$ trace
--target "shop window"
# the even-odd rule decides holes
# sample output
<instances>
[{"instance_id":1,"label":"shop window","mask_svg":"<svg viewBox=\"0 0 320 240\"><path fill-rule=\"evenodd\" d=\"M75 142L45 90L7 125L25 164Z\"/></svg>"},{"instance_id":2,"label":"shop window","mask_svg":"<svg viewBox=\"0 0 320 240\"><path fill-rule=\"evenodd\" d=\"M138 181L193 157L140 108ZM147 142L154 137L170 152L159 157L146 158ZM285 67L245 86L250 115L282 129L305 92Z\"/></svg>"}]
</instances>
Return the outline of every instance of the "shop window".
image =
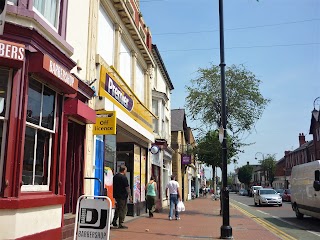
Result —
<instances>
[{"instance_id":1,"label":"shop window","mask_svg":"<svg viewBox=\"0 0 320 240\"><path fill-rule=\"evenodd\" d=\"M11 91L8 90L12 88L11 87L12 72L8 70L2 69L0 69L0 145L1 143L0 150L0 189L2 185L3 174L4 160L4 152L6 140L6 132L7 124L9 113L9 105L10 101L9 100L11 97Z\"/></svg>"},{"instance_id":2,"label":"shop window","mask_svg":"<svg viewBox=\"0 0 320 240\"><path fill-rule=\"evenodd\" d=\"M57 28L58 24L59 15L60 9L60 0L34 0L34 10L41 14L47 22L55 28Z\"/></svg>"},{"instance_id":3,"label":"shop window","mask_svg":"<svg viewBox=\"0 0 320 240\"><path fill-rule=\"evenodd\" d=\"M43 84L32 78L29 80L27 111L27 116L25 138L23 168L22 179L23 182L22 191L40 191L49 190L50 171L52 147L52 140L54 132L56 104L56 92L52 90Z\"/></svg>"}]
</instances>

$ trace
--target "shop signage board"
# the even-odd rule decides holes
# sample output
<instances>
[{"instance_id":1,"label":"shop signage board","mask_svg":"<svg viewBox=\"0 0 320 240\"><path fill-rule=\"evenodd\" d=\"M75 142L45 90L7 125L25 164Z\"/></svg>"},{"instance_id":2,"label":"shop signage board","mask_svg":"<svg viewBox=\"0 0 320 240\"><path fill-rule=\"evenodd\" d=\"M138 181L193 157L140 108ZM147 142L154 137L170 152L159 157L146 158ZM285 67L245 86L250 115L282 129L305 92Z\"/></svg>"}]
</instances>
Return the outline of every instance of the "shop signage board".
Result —
<instances>
[{"instance_id":1,"label":"shop signage board","mask_svg":"<svg viewBox=\"0 0 320 240\"><path fill-rule=\"evenodd\" d=\"M75 225L74 232L74 240L91 240L95 239L104 240L109 240L110 232L110 223L111 219L112 203L109 197L103 196L95 196L83 195L78 198L77 204Z\"/></svg>"},{"instance_id":2,"label":"shop signage board","mask_svg":"<svg viewBox=\"0 0 320 240\"><path fill-rule=\"evenodd\" d=\"M112 135L116 134L116 112L114 111L97 111L96 122L94 126L93 127L93 134L96 135Z\"/></svg>"},{"instance_id":3,"label":"shop signage board","mask_svg":"<svg viewBox=\"0 0 320 240\"><path fill-rule=\"evenodd\" d=\"M189 155L183 154L182 156L181 163L182 165L186 165L191 164L191 156Z\"/></svg>"}]
</instances>

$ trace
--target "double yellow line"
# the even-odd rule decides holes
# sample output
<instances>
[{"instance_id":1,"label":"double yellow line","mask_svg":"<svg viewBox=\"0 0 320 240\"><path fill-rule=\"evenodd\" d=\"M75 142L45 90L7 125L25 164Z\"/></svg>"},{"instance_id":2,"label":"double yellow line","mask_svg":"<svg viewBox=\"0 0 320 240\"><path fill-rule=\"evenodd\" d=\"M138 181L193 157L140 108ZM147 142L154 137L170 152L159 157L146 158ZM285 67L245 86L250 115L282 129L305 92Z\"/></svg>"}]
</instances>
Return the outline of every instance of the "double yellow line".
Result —
<instances>
[{"instance_id":1,"label":"double yellow line","mask_svg":"<svg viewBox=\"0 0 320 240\"><path fill-rule=\"evenodd\" d=\"M293 237L282 231L273 225L268 222L264 220L259 218L245 210L238 206L233 203L229 203L235 208L261 225L279 237L284 240L297 240L297 239Z\"/></svg>"}]
</instances>

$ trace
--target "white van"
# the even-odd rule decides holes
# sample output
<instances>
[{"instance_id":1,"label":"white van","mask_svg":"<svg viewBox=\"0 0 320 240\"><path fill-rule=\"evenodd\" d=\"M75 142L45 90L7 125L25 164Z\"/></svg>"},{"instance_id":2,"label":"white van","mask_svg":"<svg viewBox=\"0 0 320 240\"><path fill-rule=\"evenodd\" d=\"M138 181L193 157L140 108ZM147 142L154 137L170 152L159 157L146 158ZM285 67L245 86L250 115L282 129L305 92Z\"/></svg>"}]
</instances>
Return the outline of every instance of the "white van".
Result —
<instances>
[{"instance_id":1,"label":"white van","mask_svg":"<svg viewBox=\"0 0 320 240\"><path fill-rule=\"evenodd\" d=\"M298 219L302 219L304 215L315 217L320 219L320 160L315 161L295 166L292 168L291 177L291 200L292 208L295 212Z\"/></svg>"}]
</instances>

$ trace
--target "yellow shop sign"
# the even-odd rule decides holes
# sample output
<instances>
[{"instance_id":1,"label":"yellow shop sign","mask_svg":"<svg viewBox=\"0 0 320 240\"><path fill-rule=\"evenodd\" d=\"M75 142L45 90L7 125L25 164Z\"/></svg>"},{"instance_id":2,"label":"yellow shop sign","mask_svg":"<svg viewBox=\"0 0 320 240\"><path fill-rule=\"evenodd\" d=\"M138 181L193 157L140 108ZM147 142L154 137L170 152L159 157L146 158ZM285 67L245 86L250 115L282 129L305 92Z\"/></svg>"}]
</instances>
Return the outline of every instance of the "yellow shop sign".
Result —
<instances>
[{"instance_id":1,"label":"yellow shop sign","mask_svg":"<svg viewBox=\"0 0 320 240\"><path fill-rule=\"evenodd\" d=\"M116 112L114 111L97 111L96 122L96 123L93 127L93 135L112 135L116 134Z\"/></svg>"}]
</instances>

